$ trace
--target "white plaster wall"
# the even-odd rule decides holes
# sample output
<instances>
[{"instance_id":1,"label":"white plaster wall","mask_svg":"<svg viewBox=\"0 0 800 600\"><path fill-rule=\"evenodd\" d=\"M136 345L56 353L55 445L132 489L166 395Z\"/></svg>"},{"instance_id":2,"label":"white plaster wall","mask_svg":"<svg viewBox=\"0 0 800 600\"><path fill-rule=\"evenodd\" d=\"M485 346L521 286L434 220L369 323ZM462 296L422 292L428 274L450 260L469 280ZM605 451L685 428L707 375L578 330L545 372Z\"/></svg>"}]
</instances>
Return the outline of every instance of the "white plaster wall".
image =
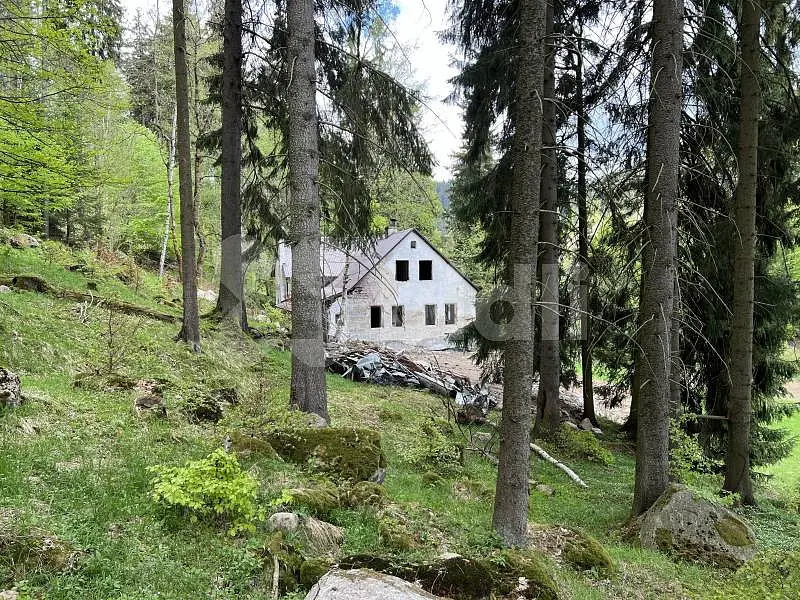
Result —
<instances>
[{"instance_id":1,"label":"white plaster wall","mask_svg":"<svg viewBox=\"0 0 800 600\"><path fill-rule=\"evenodd\" d=\"M474 320L476 291L471 285L415 232L411 232L387 256L376 269L366 276L359 286L348 294L344 309L346 321L343 333L344 337L370 341L394 341L417 342L439 340ZM409 281L395 281L395 260L409 260ZM381 328L370 328L370 307L374 305L382 306L383 324ZM433 267L432 280L419 281L419 260L431 260ZM392 305L403 305L405 309L405 322L403 327L392 326ZM342 299L332 305L329 312L330 333L336 334L335 315L343 310ZM425 304L436 304L436 325L425 325ZM456 305L456 324L445 325L445 306L448 302ZM416 248L411 248L411 241L416 241Z\"/></svg>"}]
</instances>

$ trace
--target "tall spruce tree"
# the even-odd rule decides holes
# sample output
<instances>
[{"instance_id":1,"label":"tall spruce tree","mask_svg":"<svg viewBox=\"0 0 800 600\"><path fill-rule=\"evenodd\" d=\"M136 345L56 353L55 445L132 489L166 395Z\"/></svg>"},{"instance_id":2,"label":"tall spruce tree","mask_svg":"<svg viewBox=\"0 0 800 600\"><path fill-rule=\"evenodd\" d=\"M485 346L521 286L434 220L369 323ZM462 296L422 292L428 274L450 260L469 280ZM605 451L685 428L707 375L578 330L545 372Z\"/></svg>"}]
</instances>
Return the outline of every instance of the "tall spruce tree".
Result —
<instances>
[{"instance_id":1,"label":"tall spruce tree","mask_svg":"<svg viewBox=\"0 0 800 600\"><path fill-rule=\"evenodd\" d=\"M528 489L533 359L533 309L535 290L533 283L537 254L542 122L542 92L544 65L545 3L541 0L519 0L518 9L515 92L513 111L514 127L511 149L512 173L509 198L513 215L509 244L509 267L513 277L513 317L511 321L510 338L505 345L505 375L503 409L501 420L501 439L495 501L492 523L501 538L507 545L525 545L527 540Z\"/></svg>"},{"instance_id":2,"label":"tall spruce tree","mask_svg":"<svg viewBox=\"0 0 800 600\"><path fill-rule=\"evenodd\" d=\"M673 304L675 269L675 207L679 192L682 100L683 0L654 0L652 27L652 49L647 148L646 187L644 203L641 294L639 310L641 326L637 340L640 351L636 381L639 395L635 485L633 511L636 516L645 512L667 488L669 477L669 394L671 323Z\"/></svg>"},{"instance_id":3,"label":"tall spruce tree","mask_svg":"<svg viewBox=\"0 0 800 600\"><path fill-rule=\"evenodd\" d=\"M327 393L325 380L320 260L320 230L321 204L319 192L319 139L317 118L314 7L314 0L287 0L287 48L292 67L286 85L286 103L288 111L288 163L290 186L290 238L292 258L292 348L291 403L306 412L315 413L328 421Z\"/></svg>"},{"instance_id":4,"label":"tall spruce tree","mask_svg":"<svg viewBox=\"0 0 800 600\"><path fill-rule=\"evenodd\" d=\"M558 163L556 145L557 121L556 117L555 78L556 47L555 38L555 0L546 0L546 45L543 84L543 116L540 195L540 231L538 255L540 286L540 298L539 307L541 324L539 362L539 381L535 430L537 435L551 435L559 426L561 417L559 400L560 384L560 315L559 294L560 284L558 221Z\"/></svg>"},{"instance_id":5,"label":"tall spruce tree","mask_svg":"<svg viewBox=\"0 0 800 600\"><path fill-rule=\"evenodd\" d=\"M242 212L241 189L242 147L242 0L226 0L223 21L223 60L221 84L222 123L221 140L221 257L220 286L216 310L221 314L231 318L243 328L247 329L247 320L244 293L242 253Z\"/></svg>"},{"instance_id":6,"label":"tall spruce tree","mask_svg":"<svg viewBox=\"0 0 800 600\"><path fill-rule=\"evenodd\" d=\"M759 126L761 95L759 78L761 61L761 7L758 0L743 0L739 27L741 54L740 84L741 100L738 157L739 173L735 196L734 219L739 234L733 238L734 256L732 321L730 345L730 388L728 404L728 439L723 490L740 494L743 504L755 504L750 473L750 425L752 409L754 280L756 237L756 199L757 195Z\"/></svg>"},{"instance_id":7,"label":"tall spruce tree","mask_svg":"<svg viewBox=\"0 0 800 600\"><path fill-rule=\"evenodd\" d=\"M180 220L182 261L183 305L183 320L182 327L177 337L195 351L200 351L200 339L195 244L195 212L192 185L188 69L186 55L186 17L184 0L173 0L172 9L175 65L177 133L176 151L178 159L180 205L181 209Z\"/></svg>"}]
</instances>

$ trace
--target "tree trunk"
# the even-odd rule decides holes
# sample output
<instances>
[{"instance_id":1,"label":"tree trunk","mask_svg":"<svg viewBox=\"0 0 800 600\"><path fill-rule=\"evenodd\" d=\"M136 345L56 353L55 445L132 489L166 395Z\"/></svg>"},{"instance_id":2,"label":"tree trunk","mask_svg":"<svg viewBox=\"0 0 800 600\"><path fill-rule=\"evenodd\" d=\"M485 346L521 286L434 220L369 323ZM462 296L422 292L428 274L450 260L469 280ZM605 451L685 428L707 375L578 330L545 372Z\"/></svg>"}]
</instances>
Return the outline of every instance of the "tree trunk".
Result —
<instances>
[{"instance_id":1,"label":"tree trunk","mask_svg":"<svg viewBox=\"0 0 800 600\"><path fill-rule=\"evenodd\" d=\"M589 419L593 425L597 425L594 402L593 387L592 332L588 301L590 296L592 275L589 258L588 212L587 205L587 164L586 159L587 147L586 124L586 108L583 95L583 82L584 74L582 48L583 25L580 21L576 57L576 91L577 105L576 109L577 149L577 177L578 233L579 259L582 271L581 308L581 357L583 408L583 417Z\"/></svg>"},{"instance_id":2,"label":"tree trunk","mask_svg":"<svg viewBox=\"0 0 800 600\"><path fill-rule=\"evenodd\" d=\"M509 268L513 276L513 296L510 300L515 309L504 351L504 401L501 421L499 459L493 519L493 527L506 545L525 545L529 494L528 488L533 360L533 307L535 291L532 281L536 266L539 204L542 119L541 95L544 64L543 47L545 12L544 0L520 0L518 11L519 18L518 49L514 115L515 131L511 148L514 171L510 197L512 213L509 254Z\"/></svg>"},{"instance_id":3,"label":"tree trunk","mask_svg":"<svg viewBox=\"0 0 800 600\"><path fill-rule=\"evenodd\" d=\"M192 188L190 124L188 89L188 72L186 56L185 8L183 0L173 0L173 23L176 83L177 153L179 172L179 188L181 212L180 219L182 257L183 301L183 325L177 339L184 341L195 351L200 351L199 320L197 297L197 287L195 249L195 215Z\"/></svg>"},{"instance_id":4,"label":"tree trunk","mask_svg":"<svg viewBox=\"0 0 800 600\"><path fill-rule=\"evenodd\" d=\"M169 140L169 154L167 168L167 203L164 228L159 266L159 277L163 278L165 271L165 267L167 247L170 235L170 231L173 227L174 215L174 188L173 184L174 180L175 151L176 141L177 117L177 108L173 110L172 129L171 136Z\"/></svg>"},{"instance_id":5,"label":"tree trunk","mask_svg":"<svg viewBox=\"0 0 800 600\"><path fill-rule=\"evenodd\" d=\"M222 115L221 222L222 241L221 246L221 272L219 293L216 310L239 324L244 329L248 328L244 303L241 221L241 176L242 96L241 84L242 52L242 0L226 0L223 33Z\"/></svg>"},{"instance_id":6,"label":"tree trunk","mask_svg":"<svg viewBox=\"0 0 800 600\"><path fill-rule=\"evenodd\" d=\"M728 402L728 444L725 463L726 472L723 490L739 494L745 504L755 504L750 473L750 426L752 406L752 371L754 288L754 269L756 234L756 202L758 167L759 120L761 95L759 78L760 68L760 30L761 8L756 1L745 1L742 5L740 39L742 59L741 74L741 103L738 151L739 175L735 198L735 221L739 235L736 240L733 282L732 331L730 345L730 374L731 384Z\"/></svg>"},{"instance_id":7,"label":"tree trunk","mask_svg":"<svg viewBox=\"0 0 800 600\"><path fill-rule=\"evenodd\" d=\"M675 419L679 418L681 410L681 403L683 380L683 364L681 359L680 336L681 309L680 302L680 291L679 280L676 267L676 275L673 286L674 291L673 308L671 323L671 340L670 347L671 353L670 376L670 392L669 413L670 419ZM676 259L677 257L677 243L676 245Z\"/></svg>"},{"instance_id":8,"label":"tree trunk","mask_svg":"<svg viewBox=\"0 0 800 600\"><path fill-rule=\"evenodd\" d=\"M559 268L556 133L555 84L554 0L548 0L546 10L546 48L543 81L543 113L540 196L541 207L540 216L539 262L540 284L541 343L539 361L539 382L535 431L537 436L548 436L557 430L560 422L559 392L560 388L559 307Z\"/></svg>"},{"instance_id":9,"label":"tree trunk","mask_svg":"<svg viewBox=\"0 0 800 600\"><path fill-rule=\"evenodd\" d=\"M200 81L198 67L200 48L199 40L200 34L199 29L197 35L193 36L192 70L193 76L193 109L196 133L194 143L194 173L193 193L195 216L195 231L198 246L197 250L196 267L198 279L202 276L202 268L206 251L206 244L205 237L202 231L201 212L201 198L200 194L201 180L202 155L199 140L201 133L201 129L199 109ZM200 15L196 15L198 22L198 30Z\"/></svg>"},{"instance_id":10,"label":"tree trunk","mask_svg":"<svg viewBox=\"0 0 800 600\"><path fill-rule=\"evenodd\" d=\"M292 313L292 354L291 403L304 411L318 414L327 421L328 415L324 360L320 259L320 229L321 207L318 184L319 148L316 103L314 4L313 0L287 0L288 59L291 66L287 88L287 101L289 117L288 140L288 158L290 189L290 232L293 265L291 301Z\"/></svg>"},{"instance_id":11,"label":"tree trunk","mask_svg":"<svg viewBox=\"0 0 800 600\"><path fill-rule=\"evenodd\" d=\"M637 337L640 349L639 371L638 426L636 457L636 472L633 511L636 517L646 511L667 488L669 481L668 473L671 316L673 308L675 267L674 262L675 245L674 218L675 203L679 193L679 169L680 123L682 107L682 58L683 0L653 0L652 54L646 177L647 186L644 206L642 268L643 285L640 302L641 328Z\"/></svg>"}]
</instances>

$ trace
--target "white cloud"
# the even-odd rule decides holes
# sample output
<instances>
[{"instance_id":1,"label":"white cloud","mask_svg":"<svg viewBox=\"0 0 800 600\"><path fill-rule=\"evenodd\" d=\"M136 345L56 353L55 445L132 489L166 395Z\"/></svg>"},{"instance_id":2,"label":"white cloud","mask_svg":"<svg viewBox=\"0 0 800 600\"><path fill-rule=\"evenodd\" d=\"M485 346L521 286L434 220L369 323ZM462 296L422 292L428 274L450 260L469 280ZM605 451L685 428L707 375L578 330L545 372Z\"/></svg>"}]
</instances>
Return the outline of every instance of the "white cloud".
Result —
<instances>
[{"instance_id":1,"label":"white cloud","mask_svg":"<svg viewBox=\"0 0 800 600\"><path fill-rule=\"evenodd\" d=\"M422 120L426 138L438 164L433 171L437 180L450 179L452 164L451 156L458 150L463 126L460 109L444 100L453 92L448 80L457 73L451 65L453 49L439 42L438 33L447 27L446 10L447 0L396 0L400 10L399 17L389 25L393 34L406 50L406 55L410 64L414 80L422 84L428 101L423 111ZM129 20L139 7L146 14L156 8L156 0L121 0ZM171 6L170 0L157 0L162 14Z\"/></svg>"}]
</instances>

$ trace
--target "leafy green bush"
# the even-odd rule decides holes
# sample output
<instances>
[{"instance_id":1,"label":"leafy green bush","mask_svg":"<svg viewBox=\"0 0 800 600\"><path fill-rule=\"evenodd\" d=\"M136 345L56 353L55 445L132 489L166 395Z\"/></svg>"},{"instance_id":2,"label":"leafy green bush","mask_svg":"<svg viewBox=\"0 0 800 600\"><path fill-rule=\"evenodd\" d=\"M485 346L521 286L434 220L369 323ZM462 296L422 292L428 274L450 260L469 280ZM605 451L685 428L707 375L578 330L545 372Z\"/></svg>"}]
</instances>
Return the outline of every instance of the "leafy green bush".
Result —
<instances>
[{"instance_id":1,"label":"leafy green bush","mask_svg":"<svg viewBox=\"0 0 800 600\"><path fill-rule=\"evenodd\" d=\"M258 483L254 477L243 471L235 455L226 453L223 449L218 449L206 458L189 462L183 467L153 466L148 470L156 475L152 480L153 490L151 495L154 500L168 507L188 510L191 522L195 522L200 518L218 518L227 520L231 525L228 531L232 535L255 530L254 521L264 519L263 510L258 508L256 502Z\"/></svg>"},{"instance_id":2,"label":"leafy green bush","mask_svg":"<svg viewBox=\"0 0 800 600\"><path fill-rule=\"evenodd\" d=\"M591 431L576 430L562 424L553 439L553 442L559 452L573 458L583 459L605 465L611 465L614 461L613 454L603 446Z\"/></svg>"}]
</instances>

